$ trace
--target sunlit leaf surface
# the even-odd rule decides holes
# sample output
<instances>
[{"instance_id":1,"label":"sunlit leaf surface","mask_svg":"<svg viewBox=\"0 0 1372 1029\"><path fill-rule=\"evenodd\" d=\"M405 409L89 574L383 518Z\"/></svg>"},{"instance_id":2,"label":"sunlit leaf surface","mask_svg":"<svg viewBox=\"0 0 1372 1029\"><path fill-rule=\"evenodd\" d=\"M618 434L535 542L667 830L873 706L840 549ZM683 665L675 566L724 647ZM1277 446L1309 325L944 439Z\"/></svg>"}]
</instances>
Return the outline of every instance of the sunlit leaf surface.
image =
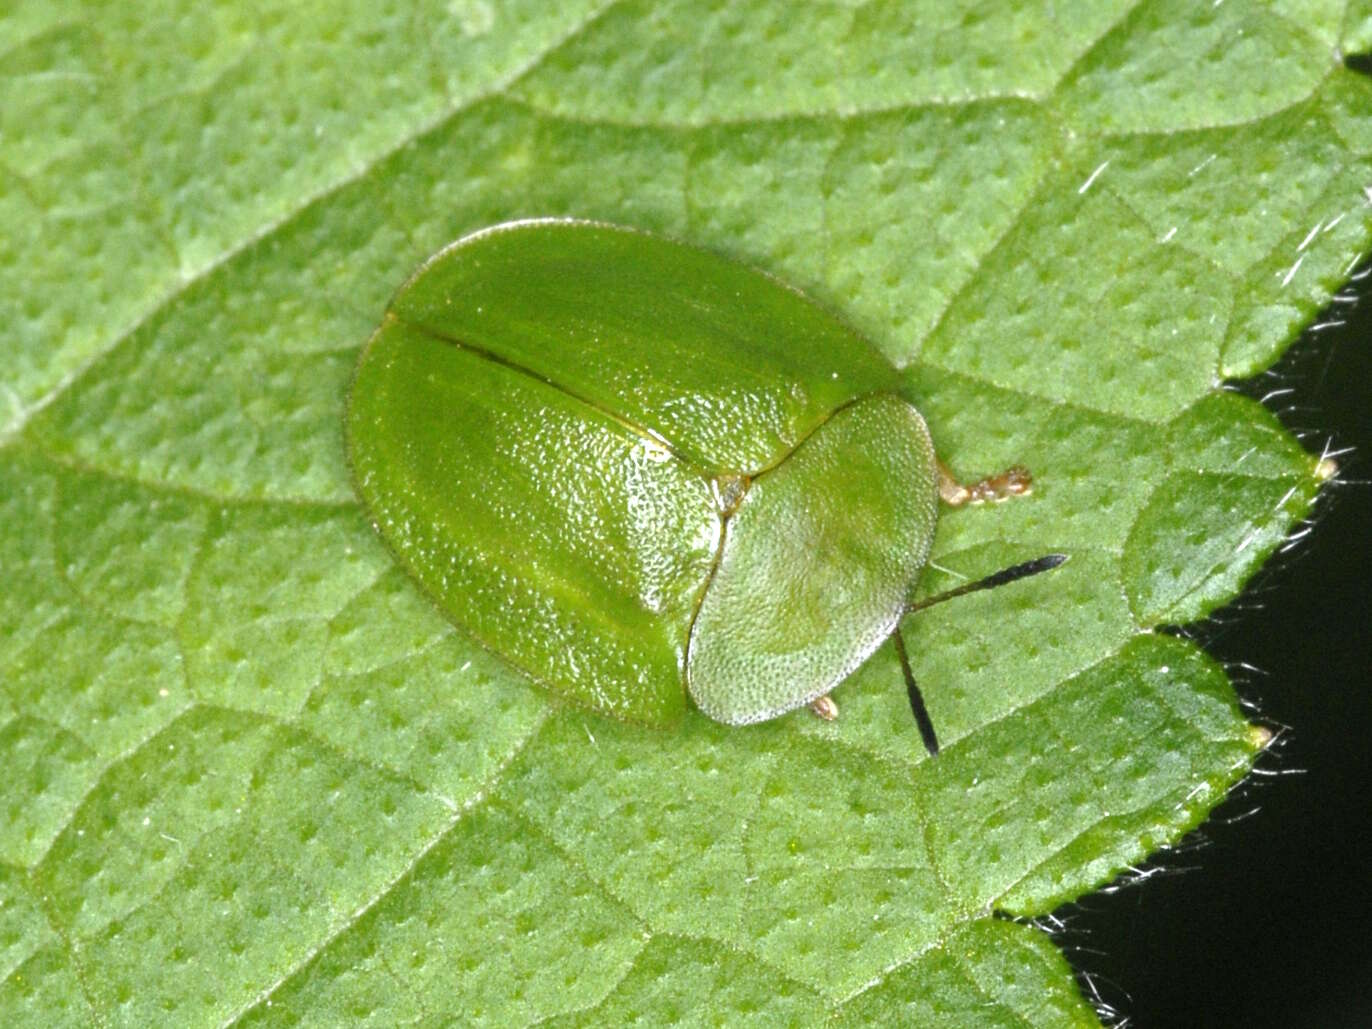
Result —
<instances>
[{"instance_id":1,"label":"sunlit leaf surface","mask_svg":"<svg viewBox=\"0 0 1372 1029\"><path fill-rule=\"evenodd\" d=\"M1318 464L1260 407L1221 386L1266 367L1337 287L1372 240L1372 82L1340 62L1372 47L1368 1L1021 3L514 2L195 4L10 4L0 18L0 629L0 1005L5 1024L439 1023L820 1022L1009 1025L1095 1022L1050 938L1022 921L1098 885L1200 822L1262 748L1222 671L1191 643L1154 630L1197 618L1231 597L1313 502ZM926 591L1050 549L1074 555L1060 572L934 609L909 623L915 664L947 751L924 757L887 649L838 693L838 723L797 715L744 731L690 716L676 733L635 729L557 705L450 629L395 566L356 505L343 458L341 414L351 367L393 289L423 257L472 228L525 215L577 215L636 225L711 247L784 276L837 310L901 366L943 454L964 475L1023 461L1039 480L1031 499L942 518Z\"/></svg>"}]
</instances>

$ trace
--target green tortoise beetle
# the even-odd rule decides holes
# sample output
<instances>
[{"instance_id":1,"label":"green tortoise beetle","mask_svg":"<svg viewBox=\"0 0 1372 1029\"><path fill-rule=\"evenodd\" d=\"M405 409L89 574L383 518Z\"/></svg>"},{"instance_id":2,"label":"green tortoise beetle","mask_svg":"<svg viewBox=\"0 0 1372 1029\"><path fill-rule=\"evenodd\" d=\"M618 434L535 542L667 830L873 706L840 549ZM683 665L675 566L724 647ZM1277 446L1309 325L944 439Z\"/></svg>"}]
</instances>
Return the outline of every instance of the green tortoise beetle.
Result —
<instances>
[{"instance_id":1,"label":"green tortoise beetle","mask_svg":"<svg viewBox=\"0 0 1372 1029\"><path fill-rule=\"evenodd\" d=\"M345 432L355 485L376 527L400 562L451 620L538 683L612 717L668 725L685 711L687 694L707 717L732 725L764 721L808 704L824 718L837 713L829 694L890 637L896 645L916 721L931 754L938 746L897 626L911 609L1051 568L1064 559L1052 554L913 606L910 598L931 546L939 498L950 504L997 500L1028 490L1030 476L1019 468L962 487L938 460L922 416L898 392L898 372L872 345L804 295L771 276L698 248L632 229L574 219L506 223L463 237L429 259L399 291L359 359L348 403Z\"/></svg>"}]
</instances>

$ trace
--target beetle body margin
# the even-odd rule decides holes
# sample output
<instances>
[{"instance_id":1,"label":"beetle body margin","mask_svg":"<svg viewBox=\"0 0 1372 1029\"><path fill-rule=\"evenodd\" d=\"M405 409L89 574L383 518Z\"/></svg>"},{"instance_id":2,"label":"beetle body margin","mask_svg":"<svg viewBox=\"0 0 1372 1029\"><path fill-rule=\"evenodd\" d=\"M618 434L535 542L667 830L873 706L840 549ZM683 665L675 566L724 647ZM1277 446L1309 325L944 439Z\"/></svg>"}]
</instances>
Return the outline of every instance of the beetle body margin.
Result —
<instances>
[{"instance_id":1,"label":"beetle body margin","mask_svg":"<svg viewBox=\"0 0 1372 1029\"><path fill-rule=\"evenodd\" d=\"M896 393L896 372L869 343L803 294L768 275L720 256L640 231L593 222L542 220L503 224L463 238L436 254L402 287L358 363L347 414L348 450L358 492L391 550L450 619L544 686L617 718L667 724L684 712L687 691L706 715L735 724L764 720L809 702L843 680L889 634L925 560L934 524L937 491L932 447L919 413Z\"/></svg>"}]
</instances>

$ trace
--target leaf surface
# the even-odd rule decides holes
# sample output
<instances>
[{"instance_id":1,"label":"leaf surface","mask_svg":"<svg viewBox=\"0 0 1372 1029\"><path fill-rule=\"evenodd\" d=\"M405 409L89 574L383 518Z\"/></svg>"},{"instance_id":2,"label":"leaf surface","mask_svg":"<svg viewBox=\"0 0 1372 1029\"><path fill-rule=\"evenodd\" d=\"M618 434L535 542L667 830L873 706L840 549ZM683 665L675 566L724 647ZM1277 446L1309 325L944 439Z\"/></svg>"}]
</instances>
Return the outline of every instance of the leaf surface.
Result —
<instances>
[{"instance_id":1,"label":"leaf surface","mask_svg":"<svg viewBox=\"0 0 1372 1029\"><path fill-rule=\"evenodd\" d=\"M196 5L169 1L127 6L12 5L0 20L0 325L0 756L0 1006L9 1024L111 1024L728 1021L1094 1024L1062 957L1028 918L1097 886L1198 824L1262 749L1221 669L1190 642L1156 632L1225 603L1310 508L1321 470L1264 409L1221 386L1267 367L1338 286L1372 241L1372 82L1339 62L1372 46L1366 0L1199 5L1177 0L1041 4L583 2ZM676 734L631 728L558 705L449 628L394 565L357 507L343 458L341 411L355 356L396 285L439 245L491 222L568 214L636 225L714 248L782 276L838 311L897 363L945 458L964 475L1023 461L1039 481L1030 500L944 516L924 589L931 592L1050 549L1074 554L1058 573L933 609L909 624L914 664L947 750L925 759L886 649L840 691L837 724L798 715L744 731L690 716Z\"/></svg>"}]
</instances>

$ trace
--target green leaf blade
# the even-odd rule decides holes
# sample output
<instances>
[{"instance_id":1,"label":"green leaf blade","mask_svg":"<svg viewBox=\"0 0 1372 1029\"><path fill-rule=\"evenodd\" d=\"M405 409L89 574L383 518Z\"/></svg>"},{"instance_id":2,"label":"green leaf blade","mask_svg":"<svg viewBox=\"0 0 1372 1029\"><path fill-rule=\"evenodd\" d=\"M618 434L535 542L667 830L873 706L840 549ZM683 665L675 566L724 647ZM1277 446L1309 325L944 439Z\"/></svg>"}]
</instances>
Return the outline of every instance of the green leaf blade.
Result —
<instances>
[{"instance_id":1,"label":"green leaf blade","mask_svg":"<svg viewBox=\"0 0 1372 1029\"><path fill-rule=\"evenodd\" d=\"M1340 60L1370 48L1367 2L1058 4L1056 21L1028 5L823 4L786 18L764 5L463 3L361 11L320 7L71 11L29 3L0 16L0 215L0 568L0 758L0 1008L9 1024L395 1023L666 1020L1091 1024L1093 1015L1047 935L989 914L1039 915L1120 873L1196 825L1262 751L1222 672L1192 645L1154 632L1224 604L1308 512L1325 471L1273 417L1220 385L1268 366L1372 247L1372 84ZM964 476L1023 461L1037 477L1029 499L940 518L926 593L1049 550L1073 556L1054 575L932 610L910 624L915 669L950 747L936 762L922 755L888 650L840 689L838 723L799 718L730 731L689 715L678 734L651 733L558 707L442 620L375 539L349 486L340 419L356 354L398 284L437 247L481 226L529 214L595 217L674 235L773 271L830 306L892 359L944 457Z\"/></svg>"}]
</instances>

